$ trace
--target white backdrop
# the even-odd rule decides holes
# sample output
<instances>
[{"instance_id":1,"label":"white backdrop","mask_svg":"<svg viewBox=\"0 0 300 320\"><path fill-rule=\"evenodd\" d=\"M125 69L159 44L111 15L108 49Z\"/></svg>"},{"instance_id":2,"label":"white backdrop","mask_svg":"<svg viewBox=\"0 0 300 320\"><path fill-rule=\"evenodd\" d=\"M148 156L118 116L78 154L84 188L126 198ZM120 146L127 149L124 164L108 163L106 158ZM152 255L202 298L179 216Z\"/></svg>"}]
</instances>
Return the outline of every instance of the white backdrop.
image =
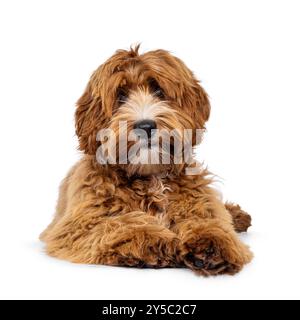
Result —
<instances>
[{"instance_id":1,"label":"white backdrop","mask_svg":"<svg viewBox=\"0 0 300 320\"><path fill-rule=\"evenodd\" d=\"M299 227L300 222L299 201L299 133L300 83L299 1L255 1L198 1L155 0L149 1L31 1L10 1L0 1L0 136L1 142L0 189L0 298L62 298L121 299L140 298L189 299L300 298L299 285L300 242ZM111 267L77 265L47 257L43 252L43 246L38 240L38 235L50 221L54 210L59 182L69 168L79 157L73 122L74 104L81 94L92 71L118 48L127 48L135 42L142 42L142 51L160 48L169 50L185 61L201 80L211 98L212 112L204 142L199 149L199 156L222 181L219 185L225 198L239 203L253 216L253 226L248 234L242 236L255 253L255 259L239 275L210 278L198 277L188 270L142 270Z\"/></svg>"}]
</instances>

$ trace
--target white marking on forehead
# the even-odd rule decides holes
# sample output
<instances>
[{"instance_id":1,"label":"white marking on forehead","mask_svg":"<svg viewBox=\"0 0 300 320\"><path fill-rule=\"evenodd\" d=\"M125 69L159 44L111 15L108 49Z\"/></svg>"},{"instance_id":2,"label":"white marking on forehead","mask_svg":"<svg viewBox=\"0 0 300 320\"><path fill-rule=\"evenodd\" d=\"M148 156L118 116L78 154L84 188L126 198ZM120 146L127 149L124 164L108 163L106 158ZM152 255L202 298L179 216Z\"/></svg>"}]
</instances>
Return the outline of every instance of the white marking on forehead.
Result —
<instances>
[{"instance_id":1,"label":"white marking on forehead","mask_svg":"<svg viewBox=\"0 0 300 320\"><path fill-rule=\"evenodd\" d=\"M154 108L157 107L153 104L143 104L139 109L137 113L137 120L141 120L148 119L154 120L155 116L155 112Z\"/></svg>"},{"instance_id":2,"label":"white marking on forehead","mask_svg":"<svg viewBox=\"0 0 300 320\"><path fill-rule=\"evenodd\" d=\"M148 120L154 120L158 115L168 111L169 109L164 103L155 99L150 93L139 91L132 94L122 108L124 112L125 112L135 121L150 119Z\"/></svg>"}]
</instances>

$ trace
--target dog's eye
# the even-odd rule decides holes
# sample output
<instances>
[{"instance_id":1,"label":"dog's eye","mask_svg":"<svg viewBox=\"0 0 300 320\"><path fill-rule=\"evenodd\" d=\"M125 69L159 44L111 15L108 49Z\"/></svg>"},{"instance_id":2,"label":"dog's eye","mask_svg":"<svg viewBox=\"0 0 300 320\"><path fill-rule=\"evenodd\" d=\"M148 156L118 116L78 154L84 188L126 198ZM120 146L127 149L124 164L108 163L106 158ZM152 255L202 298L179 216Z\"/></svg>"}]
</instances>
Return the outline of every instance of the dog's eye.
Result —
<instances>
[{"instance_id":1,"label":"dog's eye","mask_svg":"<svg viewBox=\"0 0 300 320\"><path fill-rule=\"evenodd\" d=\"M123 88L118 88L117 93L117 99L118 103L122 104L125 103L128 97L128 95L127 91Z\"/></svg>"},{"instance_id":2,"label":"dog's eye","mask_svg":"<svg viewBox=\"0 0 300 320\"><path fill-rule=\"evenodd\" d=\"M156 80L151 78L150 80L149 78L149 86L152 93L157 97L161 99L164 99L165 98L165 94L163 90L159 85Z\"/></svg>"}]
</instances>

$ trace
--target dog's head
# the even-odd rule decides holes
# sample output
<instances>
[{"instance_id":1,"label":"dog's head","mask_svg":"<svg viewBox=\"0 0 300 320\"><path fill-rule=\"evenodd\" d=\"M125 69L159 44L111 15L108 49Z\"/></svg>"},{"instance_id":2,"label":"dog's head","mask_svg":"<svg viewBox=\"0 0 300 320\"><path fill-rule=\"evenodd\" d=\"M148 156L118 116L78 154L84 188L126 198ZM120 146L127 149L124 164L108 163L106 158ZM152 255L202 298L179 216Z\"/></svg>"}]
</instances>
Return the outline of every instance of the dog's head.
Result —
<instances>
[{"instance_id":1,"label":"dog's head","mask_svg":"<svg viewBox=\"0 0 300 320\"><path fill-rule=\"evenodd\" d=\"M146 133L147 143L153 138L153 132L163 129L169 131L176 129L178 135L182 137L183 129L189 129L193 132L197 129L204 129L205 123L209 119L210 109L209 101L206 93L192 73L183 62L166 51L162 50L151 51L144 54L138 54L139 45L129 51L119 50L93 73L84 93L78 101L75 117L76 125L76 132L79 138L79 148L87 154L96 154L98 148L101 144L97 136L100 130L109 128L114 132L117 138L115 142L117 149L121 150L118 137L126 130L128 136L133 128L135 133L140 130ZM136 174L144 175L174 169L175 165L172 161L172 146L168 150L171 155L171 164L143 164L139 163L119 164L129 175ZM159 143L151 147L160 156L166 151ZM122 151L117 152L117 158L121 156ZM193 136L193 145L197 142ZM132 140L128 145L128 148L133 144ZM145 148L139 151L141 156ZM128 149L125 156L128 157ZM171 146L173 137L171 137Z\"/></svg>"}]
</instances>

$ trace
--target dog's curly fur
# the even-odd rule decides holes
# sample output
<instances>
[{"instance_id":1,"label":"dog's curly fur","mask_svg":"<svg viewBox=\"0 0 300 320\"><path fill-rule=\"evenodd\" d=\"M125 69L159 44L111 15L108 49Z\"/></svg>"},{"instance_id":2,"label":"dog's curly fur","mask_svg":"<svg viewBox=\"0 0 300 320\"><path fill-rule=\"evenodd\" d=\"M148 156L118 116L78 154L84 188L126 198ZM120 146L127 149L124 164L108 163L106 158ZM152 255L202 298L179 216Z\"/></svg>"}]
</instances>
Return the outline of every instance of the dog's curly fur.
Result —
<instances>
[{"instance_id":1,"label":"dog's curly fur","mask_svg":"<svg viewBox=\"0 0 300 320\"><path fill-rule=\"evenodd\" d=\"M93 73L84 93L78 102L75 117L80 149L84 152L84 156L70 171L61 184L60 193L54 220L42 234L41 239L45 242L47 254L78 263L117 265L143 267L172 267L185 266L203 275L234 274L252 259L252 254L246 245L239 240L236 232L247 231L252 219L239 206L231 203L222 203L218 194L211 186L212 181L209 173L204 167L198 175L186 175L184 170L187 165L170 164L146 165L104 165L97 162L95 154L100 142L96 140L97 133L101 128L111 127L118 135L117 121L126 119L131 127L133 122L130 116L126 103L120 102L118 96L120 90L125 90L132 102L137 94L139 100L144 93L150 95L155 103L161 104L156 119L159 127L171 129L176 128L204 129L205 123L209 119L210 107L207 95L194 76L182 61L163 50L158 50L139 55L138 46L129 50L119 50ZM164 92L163 102L150 90L154 81Z\"/></svg>"}]
</instances>

